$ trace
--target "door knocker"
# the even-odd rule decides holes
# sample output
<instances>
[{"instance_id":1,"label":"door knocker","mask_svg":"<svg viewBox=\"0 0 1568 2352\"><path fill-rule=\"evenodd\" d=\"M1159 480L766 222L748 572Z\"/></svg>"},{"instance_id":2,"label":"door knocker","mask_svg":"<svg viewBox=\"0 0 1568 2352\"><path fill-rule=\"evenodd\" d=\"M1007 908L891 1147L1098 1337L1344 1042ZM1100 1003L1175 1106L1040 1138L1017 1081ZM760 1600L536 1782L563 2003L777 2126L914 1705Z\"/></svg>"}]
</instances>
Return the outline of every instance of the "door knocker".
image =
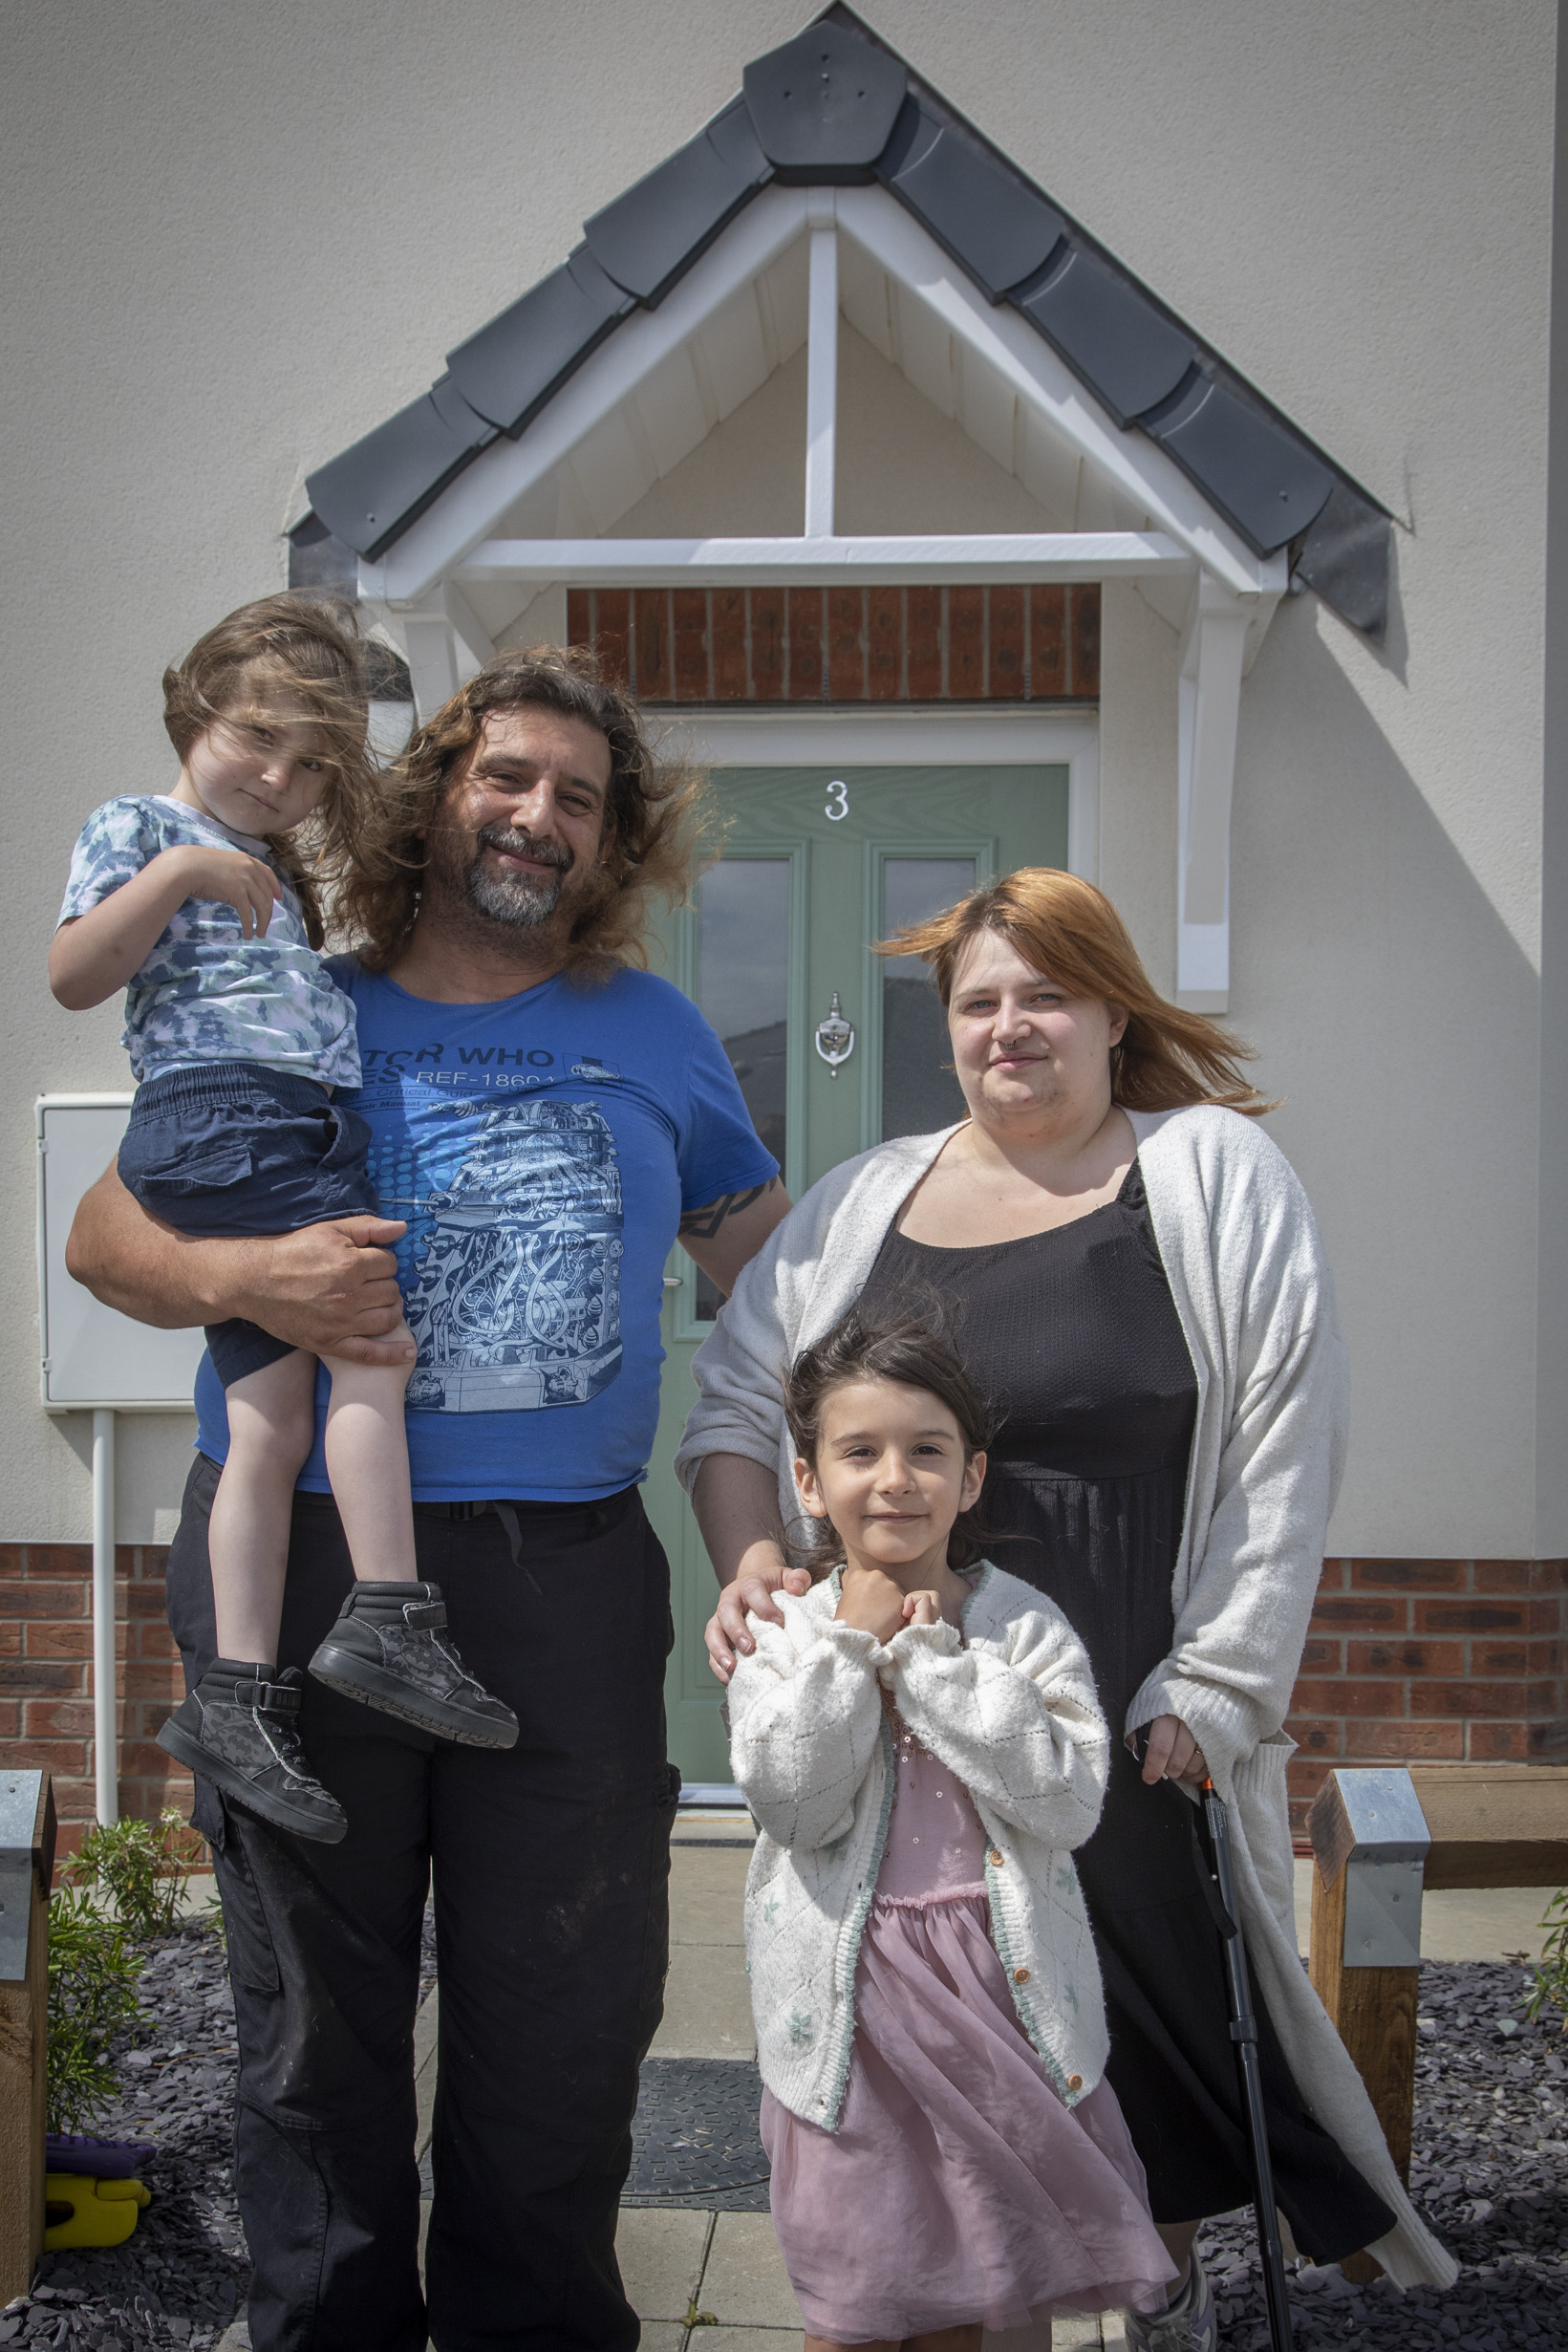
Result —
<instances>
[{"instance_id":1,"label":"door knocker","mask_svg":"<svg viewBox=\"0 0 1568 2352\"><path fill-rule=\"evenodd\" d=\"M840 1066L848 1060L853 1051L856 1033L852 1024L843 1015L839 993L834 990L828 1013L816 1026L815 1045L819 1055L828 1067L830 1076L836 1079Z\"/></svg>"}]
</instances>

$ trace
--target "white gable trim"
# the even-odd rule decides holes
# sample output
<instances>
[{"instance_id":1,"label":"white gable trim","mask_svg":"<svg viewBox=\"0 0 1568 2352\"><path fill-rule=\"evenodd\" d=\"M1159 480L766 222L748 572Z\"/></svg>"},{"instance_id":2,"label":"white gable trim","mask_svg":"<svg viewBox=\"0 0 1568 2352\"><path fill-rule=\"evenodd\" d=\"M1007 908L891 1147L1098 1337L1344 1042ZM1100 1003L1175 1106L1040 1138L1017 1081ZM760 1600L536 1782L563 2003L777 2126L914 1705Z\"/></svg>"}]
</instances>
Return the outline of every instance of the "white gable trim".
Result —
<instances>
[{"instance_id":1,"label":"white gable trim","mask_svg":"<svg viewBox=\"0 0 1568 2352\"><path fill-rule=\"evenodd\" d=\"M515 443L501 438L483 452L377 564L360 564L361 594L372 603L412 607L465 562L510 508L623 405L634 411L634 431L651 447L660 436L634 413L654 376L809 229L818 314L837 289L838 262L828 244L846 238L944 332L1000 391L1067 442L1128 508L1128 522L1169 538L1235 594L1273 599L1284 590L1284 555L1259 559L1247 549L1161 449L1144 436L1119 430L1040 336L1003 306L993 309L958 273L924 229L884 189L799 190L769 187L729 227L656 311L633 314L590 358ZM818 478L832 440L828 352L818 356L810 434L813 536L828 536L832 507ZM748 380L721 389L695 371L707 431L757 387ZM817 331L836 338L837 302L830 321L819 314ZM822 221L831 204L837 230Z\"/></svg>"}]
</instances>

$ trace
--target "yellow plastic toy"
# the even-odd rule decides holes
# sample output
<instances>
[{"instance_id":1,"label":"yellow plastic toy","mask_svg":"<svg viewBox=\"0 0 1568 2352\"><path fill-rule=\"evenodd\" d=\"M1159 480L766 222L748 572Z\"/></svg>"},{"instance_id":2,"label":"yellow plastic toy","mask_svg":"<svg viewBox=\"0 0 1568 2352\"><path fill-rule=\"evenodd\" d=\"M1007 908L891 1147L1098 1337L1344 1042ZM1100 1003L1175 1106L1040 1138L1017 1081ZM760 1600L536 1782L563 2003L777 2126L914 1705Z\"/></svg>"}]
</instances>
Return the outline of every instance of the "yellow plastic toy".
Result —
<instances>
[{"instance_id":1,"label":"yellow plastic toy","mask_svg":"<svg viewBox=\"0 0 1568 2352\"><path fill-rule=\"evenodd\" d=\"M140 2211L151 2203L151 2191L137 2178L98 2179L81 2175L48 2173L45 2179L46 2219L44 2249L51 2253L76 2248L116 2246L125 2241L134 2231Z\"/></svg>"}]
</instances>

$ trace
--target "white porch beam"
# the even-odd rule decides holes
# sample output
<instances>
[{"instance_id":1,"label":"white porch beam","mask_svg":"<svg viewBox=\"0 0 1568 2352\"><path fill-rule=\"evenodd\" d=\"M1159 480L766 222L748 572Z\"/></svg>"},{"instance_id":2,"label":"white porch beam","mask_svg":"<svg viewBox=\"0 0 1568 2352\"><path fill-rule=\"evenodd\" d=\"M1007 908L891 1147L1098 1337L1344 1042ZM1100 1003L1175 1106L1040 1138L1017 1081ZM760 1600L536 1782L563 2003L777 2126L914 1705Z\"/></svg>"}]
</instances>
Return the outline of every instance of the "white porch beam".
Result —
<instances>
[{"instance_id":1,"label":"white porch beam","mask_svg":"<svg viewBox=\"0 0 1568 2352\"><path fill-rule=\"evenodd\" d=\"M475 547L457 568L460 579L577 586L767 585L855 578L868 584L966 582L1086 581L1192 574L1194 560L1178 543L1160 532L1075 533L677 540L488 540Z\"/></svg>"},{"instance_id":2,"label":"white porch beam","mask_svg":"<svg viewBox=\"0 0 1568 2352\"><path fill-rule=\"evenodd\" d=\"M839 291L838 247L833 190L813 191L809 205L809 254L806 440L804 532L808 539L831 539L834 520Z\"/></svg>"},{"instance_id":3,"label":"white porch beam","mask_svg":"<svg viewBox=\"0 0 1568 2352\"><path fill-rule=\"evenodd\" d=\"M1209 1013L1225 1012L1229 1002L1231 825L1240 692L1246 640L1254 600L1238 598L1205 573L1196 580L1182 645L1179 689L1178 778L1179 782L1177 1000L1185 1008Z\"/></svg>"}]
</instances>

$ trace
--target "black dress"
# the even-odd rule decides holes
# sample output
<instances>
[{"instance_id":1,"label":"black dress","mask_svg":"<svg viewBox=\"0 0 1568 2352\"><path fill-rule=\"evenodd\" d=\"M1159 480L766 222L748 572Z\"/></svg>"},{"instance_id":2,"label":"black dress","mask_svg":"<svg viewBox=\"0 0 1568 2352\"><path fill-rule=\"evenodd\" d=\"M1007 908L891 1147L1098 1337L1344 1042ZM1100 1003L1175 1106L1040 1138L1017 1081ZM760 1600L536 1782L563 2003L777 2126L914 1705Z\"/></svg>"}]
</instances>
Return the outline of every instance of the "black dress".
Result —
<instances>
[{"instance_id":1,"label":"black dress","mask_svg":"<svg viewBox=\"0 0 1568 2352\"><path fill-rule=\"evenodd\" d=\"M1141 1170L1135 1160L1115 1201L1063 1227L1015 1241L964 1250L930 1247L891 1229L863 1292L862 1307L938 1316L976 1383L1003 1420L979 1506L990 1558L1055 1601L1085 1642L1112 1735L1110 1780L1101 1824L1076 1859L1105 1979L1111 2045L1108 2072L1147 2173L1154 2218L1174 2224L1235 2209L1252 2196L1218 1941L1197 1877L1192 1804L1172 1783L1147 1787L1122 1740L1127 1706L1173 1638L1172 1585L1196 1405L1196 1380L1149 1220ZM1261 2058L1278 2197L1301 2251L1323 2262L1372 2243L1395 2218L1303 2107L1260 2001Z\"/></svg>"}]
</instances>

